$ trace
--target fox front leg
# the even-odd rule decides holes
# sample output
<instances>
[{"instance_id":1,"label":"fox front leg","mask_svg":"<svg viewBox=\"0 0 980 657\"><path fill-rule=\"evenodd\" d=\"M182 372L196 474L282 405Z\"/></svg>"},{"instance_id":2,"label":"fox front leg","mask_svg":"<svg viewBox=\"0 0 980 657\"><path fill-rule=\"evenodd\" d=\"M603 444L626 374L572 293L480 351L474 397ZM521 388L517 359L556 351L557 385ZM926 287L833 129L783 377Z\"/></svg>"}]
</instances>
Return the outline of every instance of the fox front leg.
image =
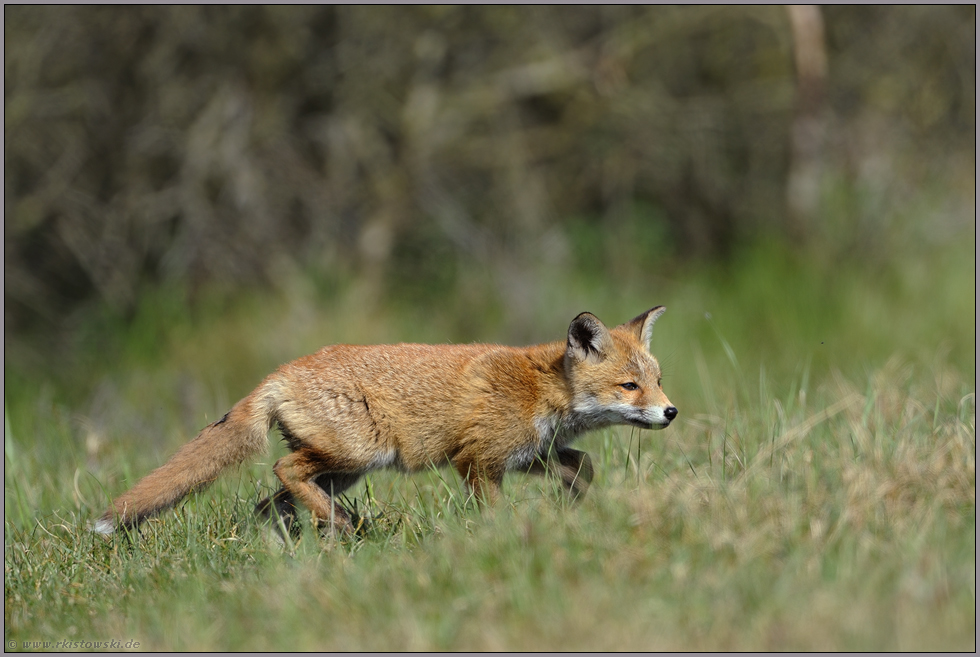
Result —
<instances>
[{"instance_id":1,"label":"fox front leg","mask_svg":"<svg viewBox=\"0 0 980 657\"><path fill-rule=\"evenodd\" d=\"M554 451L546 456L536 459L527 471L531 474L544 475L550 472L557 474L569 497L573 502L582 498L587 490L593 478L594 472L590 456L585 452L565 447Z\"/></svg>"},{"instance_id":2,"label":"fox front leg","mask_svg":"<svg viewBox=\"0 0 980 657\"><path fill-rule=\"evenodd\" d=\"M503 474L503 468L493 464L477 463L461 459L457 459L453 464L459 474L465 479L474 498L481 507L495 505L500 496Z\"/></svg>"}]
</instances>

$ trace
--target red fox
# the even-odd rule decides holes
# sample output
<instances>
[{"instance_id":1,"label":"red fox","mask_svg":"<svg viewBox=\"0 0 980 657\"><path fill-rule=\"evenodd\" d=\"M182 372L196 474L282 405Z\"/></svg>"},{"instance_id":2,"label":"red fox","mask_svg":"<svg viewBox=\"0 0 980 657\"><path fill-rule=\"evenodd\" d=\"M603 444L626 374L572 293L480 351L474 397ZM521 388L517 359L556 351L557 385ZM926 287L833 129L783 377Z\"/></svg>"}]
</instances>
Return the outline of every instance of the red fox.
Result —
<instances>
[{"instance_id":1,"label":"red fox","mask_svg":"<svg viewBox=\"0 0 980 657\"><path fill-rule=\"evenodd\" d=\"M278 368L219 420L207 426L168 461L121 495L94 525L94 530L107 535L120 526L133 528L148 517L171 507L192 491L213 482L222 471L266 450L269 430L277 424L291 452L272 467L281 484L280 490L257 505L257 514L273 521L276 513L291 528L298 500L315 518L343 534L354 530L351 514L334 500L372 469L391 467L410 472L451 463L480 502L493 503L498 497L504 472L517 470L539 474L555 471L571 498L582 496L594 475L589 455L568 446L582 432L614 425L630 425L645 429L664 429L679 413L663 393L659 363L648 350L652 326L666 309L660 305L611 330L590 312L578 315L569 326L567 340L520 348L494 345L431 345L329 346Z\"/></svg>"}]
</instances>

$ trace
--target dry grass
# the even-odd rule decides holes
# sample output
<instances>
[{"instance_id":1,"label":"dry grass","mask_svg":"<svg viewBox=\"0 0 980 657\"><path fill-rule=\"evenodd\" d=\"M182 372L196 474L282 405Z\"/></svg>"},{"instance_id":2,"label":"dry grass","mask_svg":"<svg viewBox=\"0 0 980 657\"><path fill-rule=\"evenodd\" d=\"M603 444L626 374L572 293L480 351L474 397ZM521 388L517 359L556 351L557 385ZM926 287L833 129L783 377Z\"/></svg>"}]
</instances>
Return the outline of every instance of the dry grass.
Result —
<instances>
[{"instance_id":1,"label":"dry grass","mask_svg":"<svg viewBox=\"0 0 980 657\"><path fill-rule=\"evenodd\" d=\"M933 380L894 360L863 382L831 377L792 408L772 398L731 418L701 416L663 434L598 434L583 441L603 465L585 503L562 511L546 483L509 479L506 504L482 515L466 504L451 473L374 477L357 495L360 508L377 519L365 540L337 544L306 533L288 557L255 526L248 509L260 494L245 475L191 501L174 514L150 523L135 546L122 539L107 543L85 532L83 516L24 518L14 500L39 495L37 489L57 484L25 478L8 460L5 566L6 640L111 636L137 639L149 650L966 650L975 649L975 395L949 370ZM641 443L639 459L627 449ZM727 407L737 405L714 391Z\"/></svg>"}]
</instances>

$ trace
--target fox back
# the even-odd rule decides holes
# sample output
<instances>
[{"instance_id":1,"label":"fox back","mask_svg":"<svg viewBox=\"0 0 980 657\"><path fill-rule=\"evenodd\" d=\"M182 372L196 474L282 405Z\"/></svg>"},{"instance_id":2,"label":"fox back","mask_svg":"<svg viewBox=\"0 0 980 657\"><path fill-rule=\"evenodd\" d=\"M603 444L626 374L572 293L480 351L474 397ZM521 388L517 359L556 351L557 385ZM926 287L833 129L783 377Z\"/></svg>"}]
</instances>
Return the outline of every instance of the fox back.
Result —
<instances>
[{"instance_id":1,"label":"fox back","mask_svg":"<svg viewBox=\"0 0 980 657\"><path fill-rule=\"evenodd\" d=\"M434 466L452 465L468 483L477 500L491 503L497 498L505 471L555 472L572 498L584 493L593 475L589 455L567 446L585 431L615 425L630 425L645 429L663 429L678 415L662 390L660 366L649 350L650 330L665 308L657 307L616 328L607 329L596 316L583 312L570 323L566 340L520 348L492 345L334 345L280 367L217 422L211 424L167 462L118 499L94 526L97 531L110 533L120 524L130 526L176 503L190 491L212 482L222 470L265 450L268 430L277 424L291 452L273 467L283 487L256 506L260 516L280 519L288 530L295 525L296 501L309 508L315 520L345 533L355 528L351 515L335 498L370 470L386 467L415 471Z\"/></svg>"}]
</instances>

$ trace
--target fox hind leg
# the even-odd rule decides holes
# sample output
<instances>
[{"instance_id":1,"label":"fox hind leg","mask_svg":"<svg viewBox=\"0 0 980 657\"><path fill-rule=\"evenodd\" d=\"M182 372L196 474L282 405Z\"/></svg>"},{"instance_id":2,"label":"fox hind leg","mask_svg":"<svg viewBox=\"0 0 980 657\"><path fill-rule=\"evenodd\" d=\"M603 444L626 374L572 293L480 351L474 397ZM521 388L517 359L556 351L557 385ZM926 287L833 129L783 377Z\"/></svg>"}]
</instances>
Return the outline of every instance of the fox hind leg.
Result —
<instances>
[{"instance_id":1,"label":"fox hind leg","mask_svg":"<svg viewBox=\"0 0 980 657\"><path fill-rule=\"evenodd\" d=\"M259 504L259 513L274 506L277 511L281 509L295 517L295 501L300 503L312 512L315 523L327 522L340 533L353 533L354 527L351 514L342 506L334 498L353 485L361 476L361 472L347 472L337 467L323 454L310 448L301 448L280 459L273 468L275 473L282 483L282 490Z\"/></svg>"},{"instance_id":2,"label":"fox hind leg","mask_svg":"<svg viewBox=\"0 0 980 657\"><path fill-rule=\"evenodd\" d=\"M352 487L361 477L362 473L337 473L332 472L319 475L314 481L315 485L322 489L327 496L334 500L334 505L336 509L341 509L346 513L350 527L356 531L360 529L362 519L356 513L345 507L336 501L336 497Z\"/></svg>"},{"instance_id":3,"label":"fox hind leg","mask_svg":"<svg viewBox=\"0 0 980 657\"><path fill-rule=\"evenodd\" d=\"M261 519L274 524L281 520L286 531L295 540L300 536L300 523L297 517L296 499L285 487L281 487L275 494L264 499L256 505L255 512ZM340 494L355 484L360 478L361 474L325 473L316 477L313 483L324 491L331 499ZM358 523L358 518L351 517L351 522L355 527ZM348 516L353 516L349 510L344 509ZM339 503L333 502L336 506L341 508Z\"/></svg>"},{"instance_id":4,"label":"fox hind leg","mask_svg":"<svg viewBox=\"0 0 980 657\"><path fill-rule=\"evenodd\" d=\"M294 497L289 491L281 487L275 494L264 499L255 506L255 513L263 520L278 526L278 521L282 521L282 528L276 526L277 532L284 530L292 539L298 539L300 531L300 526L296 516L296 509Z\"/></svg>"}]
</instances>

